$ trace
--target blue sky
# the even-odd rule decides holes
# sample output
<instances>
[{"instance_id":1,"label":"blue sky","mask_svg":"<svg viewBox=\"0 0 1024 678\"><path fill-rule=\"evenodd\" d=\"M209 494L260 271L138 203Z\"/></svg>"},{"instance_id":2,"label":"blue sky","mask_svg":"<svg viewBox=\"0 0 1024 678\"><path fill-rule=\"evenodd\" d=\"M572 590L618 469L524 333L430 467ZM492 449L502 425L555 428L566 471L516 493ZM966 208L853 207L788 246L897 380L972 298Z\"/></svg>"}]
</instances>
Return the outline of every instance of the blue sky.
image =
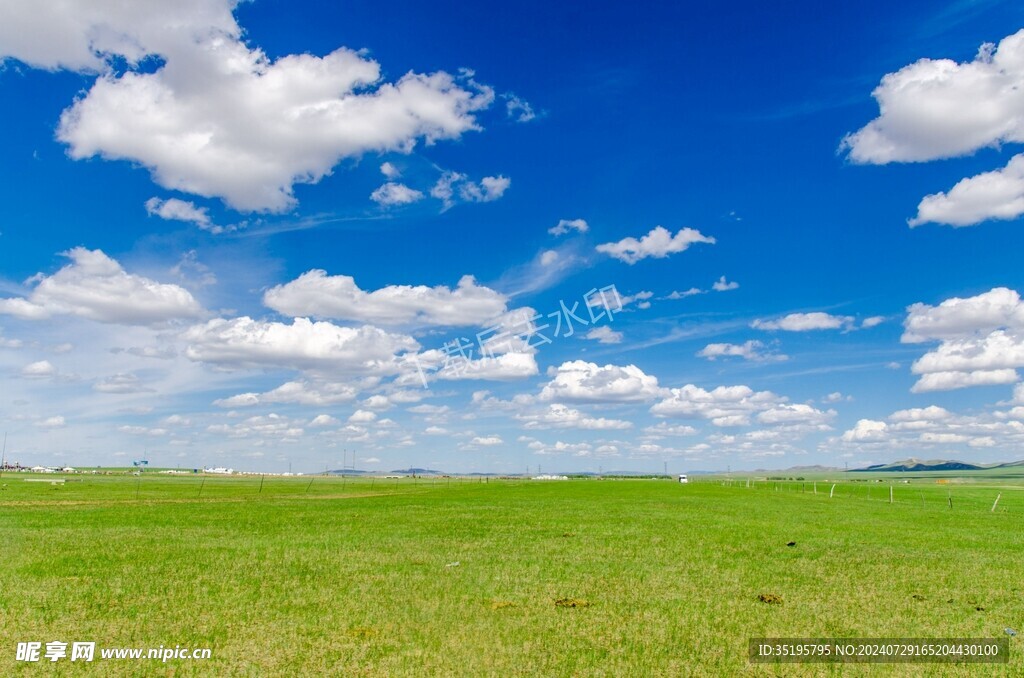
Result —
<instances>
[{"instance_id":1,"label":"blue sky","mask_svg":"<svg viewBox=\"0 0 1024 678\"><path fill-rule=\"evenodd\" d=\"M0 169L0 428L8 432L8 458L28 463L98 465L148 458L153 465L224 466L256 471L337 469L355 454L362 468L385 470L414 466L460 471L752 469L814 464L855 466L911 456L986 461L1018 459L1024 434L1024 319L1021 218L1024 204L1024 7L1008 2L813 4L570 6L525 1L496 7L446 3L298 3L209 0L61 10L56 2L0 1L0 124L4 137Z\"/></svg>"}]
</instances>

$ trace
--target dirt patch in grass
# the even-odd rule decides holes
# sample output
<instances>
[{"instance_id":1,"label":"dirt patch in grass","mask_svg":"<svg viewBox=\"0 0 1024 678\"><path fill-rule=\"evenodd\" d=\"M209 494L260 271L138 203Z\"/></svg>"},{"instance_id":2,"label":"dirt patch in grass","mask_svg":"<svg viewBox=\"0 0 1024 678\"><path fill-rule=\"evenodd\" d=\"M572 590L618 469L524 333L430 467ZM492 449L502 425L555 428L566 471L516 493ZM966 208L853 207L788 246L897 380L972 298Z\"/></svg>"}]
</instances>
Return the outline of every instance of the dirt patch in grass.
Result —
<instances>
[{"instance_id":1,"label":"dirt patch in grass","mask_svg":"<svg viewBox=\"0 0 1024 678\"><path fill-rule=\"evenodd\" d=\"M762 593L757 596L757 599L761 602L767 604L777 605L781 605L783 601L782 597L776 594L770 593Z\"/></svg>"},{"instance_id":2,"label":"dirt patch in grass","mask_svg":"<svg viewBox=\"0 0 1024 678\"><path fill-rule=\"evenodd\" d=\"M593 604L586 600L571 598L564 598L555 600L555 606L562 608L584 608L589 607Z\"/></svg>"}]
</instances>

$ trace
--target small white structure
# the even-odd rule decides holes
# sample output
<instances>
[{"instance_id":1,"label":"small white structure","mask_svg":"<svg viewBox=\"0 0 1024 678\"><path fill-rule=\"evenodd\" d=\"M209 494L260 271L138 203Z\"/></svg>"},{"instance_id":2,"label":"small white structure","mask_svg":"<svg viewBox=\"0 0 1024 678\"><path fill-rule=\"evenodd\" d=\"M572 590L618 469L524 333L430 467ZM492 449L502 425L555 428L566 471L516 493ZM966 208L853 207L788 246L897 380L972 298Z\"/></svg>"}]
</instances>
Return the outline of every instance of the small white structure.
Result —
<instances>
[{"instance_id":1,"label":"small white structure","mask_svg":"<svg viewBox=\"0 0 1024 678\"><path fill-rule=\"evenodd\" d=\"M678 477L678 482L683 484L688 483L688 479L686 474L679 474Z\"/></svg>"}]
</instances>

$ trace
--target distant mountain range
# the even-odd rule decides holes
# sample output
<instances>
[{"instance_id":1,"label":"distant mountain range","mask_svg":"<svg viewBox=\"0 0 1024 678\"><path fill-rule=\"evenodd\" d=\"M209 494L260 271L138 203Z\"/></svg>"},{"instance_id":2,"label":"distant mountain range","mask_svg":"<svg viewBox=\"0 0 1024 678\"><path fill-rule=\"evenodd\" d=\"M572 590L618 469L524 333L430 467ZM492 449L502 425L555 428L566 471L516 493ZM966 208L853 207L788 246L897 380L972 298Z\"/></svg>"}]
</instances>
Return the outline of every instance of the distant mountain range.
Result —
<instances>
[{"instance_id":1,"label":"distant mountain range","mask_svg":"<svg viewBox=\"0 0 1024 678\"><path fill-rule=\"evenodd\" d=\"M827 473L906 472L951 471L974 471L1024 467L1024 460L1004 463L979 464L950 460L920 460L913 457L905 460L853 469L845 469L831 466L819 465L794 466L786 469L759 469L752 471L735 471L740 474L759 473L774 474ZM637 476L656 476L662 473L647 471L616 471L612 470L601 473L586 471L563 471L554 475L583 476L616 476L620 477ZM394 475L413 475L420 476L443 475L449 472L423 468L407 468L387 472ZM341 469L327 472L334 475L380 475L385 472L353 469ZM720 470L690 470L686 472L691 476L704 475L719 475L724 472ZM457 473L453 476L490 476L494 477L508 475L500 473Z\"/></svg>"},{"instance_id":2,"label":"distant mountain range","mask_svg":"<svg viewBox=\"0 0 1024 678\"><path fill-rule=\"evenodd\" d=\"M1024 467L1024 460L1006 463L978 464L964 462L953 460L930 460L924 461L913 458L885 464L879 464L857 469L852 469L850 473L859 472L909 472L932 471L958 471L987 470L1003 468Z\"/></svg>"}]
</instances>

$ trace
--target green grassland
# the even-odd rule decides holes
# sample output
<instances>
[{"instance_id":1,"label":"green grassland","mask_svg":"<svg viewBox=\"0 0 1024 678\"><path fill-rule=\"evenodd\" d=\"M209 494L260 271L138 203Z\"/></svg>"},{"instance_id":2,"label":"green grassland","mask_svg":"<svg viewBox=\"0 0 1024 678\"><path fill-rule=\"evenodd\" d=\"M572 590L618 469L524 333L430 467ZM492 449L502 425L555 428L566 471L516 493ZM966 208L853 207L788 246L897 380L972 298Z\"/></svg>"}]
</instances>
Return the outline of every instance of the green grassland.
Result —
<instances>
[{"instance_id":1,"label":"green grassland","mask_svg":"<svg viewBox=\"0 0 1024 678\"><path fill-rule=\"evenodd\" d=\"M1007 626L1024 632L1024 489L1019 479L984 477L938 484L937 478L838 474L843 480L753 481L742 478L703 478L685 485L663 480L592 480L553 481L442 479L167 477L147 472L141 476L70 476L64 485L25 482L23 474L4 474L0 496L0 675L597 675L616 676L739 675L1024 675L1024 634L1011 638L1010 665L753 665L746 660L749 637L1004 637ZM99 647L211 647L211 660L15 663L17 641L95 640ZM760 594L777 595L778 603L761 602Z\"/></svg>"}]
</instances>

